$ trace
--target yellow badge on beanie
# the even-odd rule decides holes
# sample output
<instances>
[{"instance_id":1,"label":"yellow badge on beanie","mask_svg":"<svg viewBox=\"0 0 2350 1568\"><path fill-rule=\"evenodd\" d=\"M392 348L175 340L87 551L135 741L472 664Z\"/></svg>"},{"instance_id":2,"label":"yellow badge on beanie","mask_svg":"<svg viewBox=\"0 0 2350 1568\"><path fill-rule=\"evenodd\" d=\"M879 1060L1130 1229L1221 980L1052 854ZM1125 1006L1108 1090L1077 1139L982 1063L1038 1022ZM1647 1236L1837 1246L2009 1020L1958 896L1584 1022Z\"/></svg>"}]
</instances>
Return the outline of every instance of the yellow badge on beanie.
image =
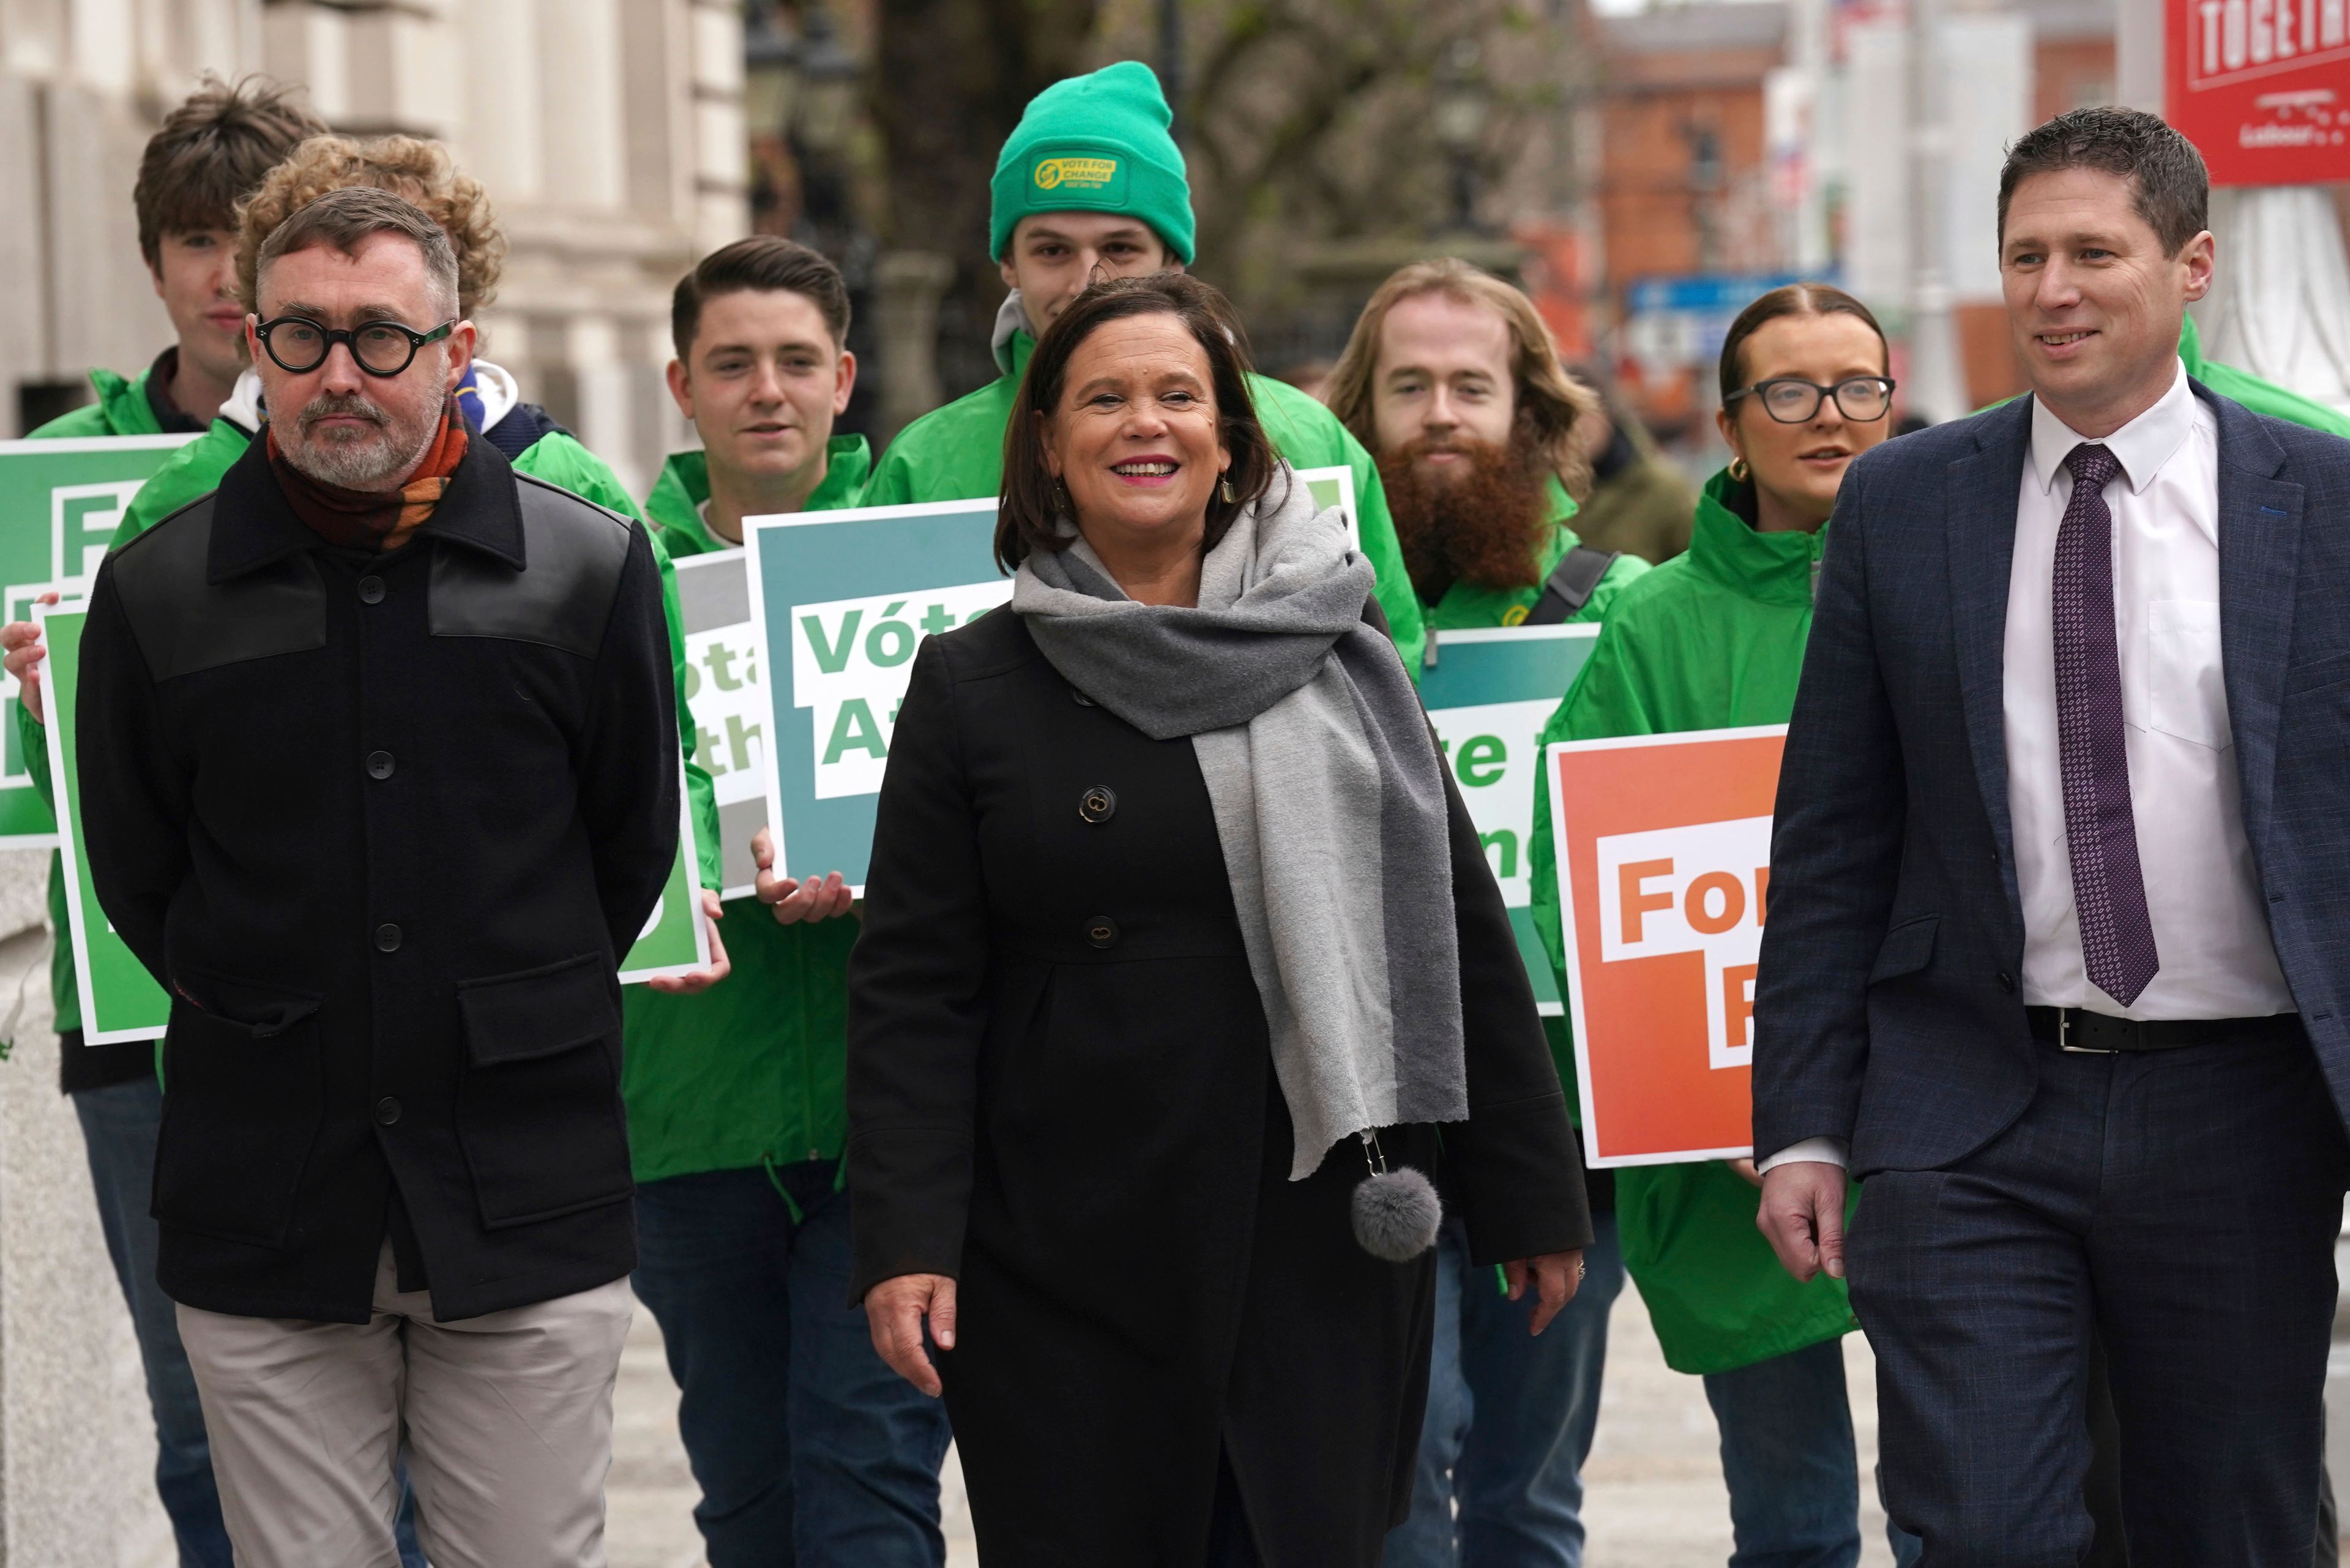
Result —
<instances>
[{"instance_id":1,"label":"yellow badge on beanie","mask_svg":"<svg viewBox=\"0 0 2350 1568\"><path fill-rule=\"evenodd\" d=\"M1114 158L1063 156L1040 159L1034 167L1033 182L1037 190L1100 192L1108 191L1121 173L1120 161Z\"/></svg>"}]
</instances>

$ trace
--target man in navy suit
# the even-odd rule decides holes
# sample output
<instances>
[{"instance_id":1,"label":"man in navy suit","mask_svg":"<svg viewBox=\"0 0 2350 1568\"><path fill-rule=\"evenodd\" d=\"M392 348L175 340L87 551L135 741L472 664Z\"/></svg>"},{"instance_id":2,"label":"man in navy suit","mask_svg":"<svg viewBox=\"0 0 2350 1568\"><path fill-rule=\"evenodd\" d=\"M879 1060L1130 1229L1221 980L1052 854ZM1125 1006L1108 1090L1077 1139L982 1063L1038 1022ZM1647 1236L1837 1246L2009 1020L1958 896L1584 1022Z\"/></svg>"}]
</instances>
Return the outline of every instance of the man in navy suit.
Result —
<instances>
[{"instance_id":1,"label":"man in navy suit","mask_svg":"<svg viewBox=\"0 0 2350 1568\"><path fill-rule=\"evenodd\" d=\"M2002 175L1999 232L2006 310L2032 397L1887 444L1855 462L1840 492L1782 775L1756 1007L1754 1147L1766 1178L1760 1223L1792 1272L1843 1273L1878 1358L1885 1487L1894 1521L1923 1537L1928 1568L2073 1566L2087 1549L2085 1355L2094 1328L2106 1345L2120 1428L2124 1511L2134 1568L2303 1568L2313 1552L2336 1237L2350 1161L2339 1106L2350 1103L2350 442L2253 414L2190 380L2175 354L2185 306L2209 291L2215 259L2201 159L2155 116L2102 108L2063 115L2018 141ZM1863 1184L1848 1248L1843 1232L1850 1177Z\"/></svg>"}]
</instances>

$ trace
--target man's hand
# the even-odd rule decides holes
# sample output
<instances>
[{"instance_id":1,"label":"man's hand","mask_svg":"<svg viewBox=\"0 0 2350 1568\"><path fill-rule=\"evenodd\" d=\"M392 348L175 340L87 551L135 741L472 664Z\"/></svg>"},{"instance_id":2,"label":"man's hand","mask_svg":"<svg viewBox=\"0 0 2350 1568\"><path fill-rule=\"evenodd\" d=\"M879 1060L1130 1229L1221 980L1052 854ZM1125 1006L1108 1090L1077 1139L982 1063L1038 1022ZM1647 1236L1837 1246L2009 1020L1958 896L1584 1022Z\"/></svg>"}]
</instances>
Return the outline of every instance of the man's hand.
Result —
<instances>
[{"instance_id":1,"label":"man's hand","mask_svg":"<svg viewBox=\"0 0 2350 1568\"><path fill-rule=\"evenodd\" d=\"M1584 1269L1582 1251L1575 1250L1508 1262L1503 1265L1509 1301L1515 1302L1523 1297L1531 1277L1537 1292L1537 1302L1530 1326L1530 1334L1538 1336L1579 1289Z\"/></svg>"},{"instance_id":2,"label":"man's hand","mask_svg":"<svg viewBox=\"0 0 2350 1568\"><path fill-rule=\"evenodd\" d=\"M666 994L692 994L702 992L725 980L731 972L731 962L719 932L717 922L723 918L723 907L718 892L705 888L699 890L708 934L710 966L681 974L653 977L646 982L650 989Z\"/></svg>"},{"instance_id":3,"label":"man's hand","mask_svg":"<svg viewBox=\"0 0 2350 1568\"><path fill-rule=\"evenodd\" d=\"M1789 1274L1805 1283L1823 1272L1835 1280L1845 1278L1844 1243L1848 1174L1844 1168L1829 1162L1801 1160L1777 1165L1764 1175L1757 1223Z\"/></svg>"},{"instance_id":4,"label":"man's hand","mask_svg":"<svg viewBox=\"0 0 2350 1568\"><path fill-rule=\"evenodd\" d=\"M0 667L19 682L20 701L36 722L46 722L37 667L47 651L40 644L40 628L35 621L13 622L0 628L0 650L5 650L5 659L0 659ZM37 595L36 603L52 606L59 602L57 591L49 590Z\"/></svg>"},{"instance_id":5,"label":"man's hand","mask_svg":"<svg viewBox=\"0 0 2350 1568\"><path fill-rule=\"evenodd\" d=\"M797 880L774 873L775 852L770 830L763 826L754 836L751 846L758 871L754 882L755 896L770 908L778 924L812 923L847 914L853 905L849 891L837 870L823 877Z\"/></svg>"},{"instance_id":6,"label":"man's hand","mask_svg":"<svg viewBox=\"0 0 2350 1568\"><path fill-rule=\"evenodd\" d=\"M867 1293L864 1303L871 1340L878 1353L892 1369L924 1394L937 1398L943 1386L921 1342L924 1320L928 1319L931 1338L941 1351L951 1351L955 1343L957 1284L953 1279L937 1274L909 1274L883 1281Z\"/></svg>"}]
</instances>

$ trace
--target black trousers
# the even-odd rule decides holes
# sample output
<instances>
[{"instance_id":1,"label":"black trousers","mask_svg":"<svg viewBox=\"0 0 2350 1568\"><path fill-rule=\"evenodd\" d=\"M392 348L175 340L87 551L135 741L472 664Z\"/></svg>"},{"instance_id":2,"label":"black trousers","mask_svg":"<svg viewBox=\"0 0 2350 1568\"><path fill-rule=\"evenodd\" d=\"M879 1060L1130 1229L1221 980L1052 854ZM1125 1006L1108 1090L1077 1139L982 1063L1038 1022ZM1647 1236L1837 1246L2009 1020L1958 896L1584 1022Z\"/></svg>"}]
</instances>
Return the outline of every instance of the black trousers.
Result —
<instances>
[{"instance_id":1,"label":"black trousers","mask_svg":"<svg viewBox=\"0 0 2350 1568\"><path fill-rule=\"evenodd\" d=\"M2335 1297L2333 1250L2350 1171L2350 1146L2309 1047L2300 1044L2104 1055L2042 1049L2040 1092L2017 1124L1984 1147L1943 1170L1876 1173L1866 1180L1848 1253L1852 1301L1878 1359L1881 1453L1892 1519L1925 1540L1925 1568L2076 1568L2093 1538L2083 1487L2091 1465L2089 1350L2094 1333L2106 1349L2120 1444L2119 1490L2133 1568L2304 1568L2312 1562L2319 1502L2324 1379Z\"/></svg>"}]
</instances>

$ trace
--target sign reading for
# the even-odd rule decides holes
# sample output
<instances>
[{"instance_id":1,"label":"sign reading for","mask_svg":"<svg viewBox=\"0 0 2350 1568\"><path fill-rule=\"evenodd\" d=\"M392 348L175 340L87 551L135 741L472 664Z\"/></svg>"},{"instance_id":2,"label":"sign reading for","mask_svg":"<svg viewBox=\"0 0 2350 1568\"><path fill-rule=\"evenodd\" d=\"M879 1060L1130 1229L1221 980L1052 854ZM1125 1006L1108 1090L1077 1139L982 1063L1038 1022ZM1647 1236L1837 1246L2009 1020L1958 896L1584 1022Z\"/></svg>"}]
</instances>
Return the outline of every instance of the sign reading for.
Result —
<instances>
[{"instance_id":1,"label":"sign reading for","mask_svg":"<svg viewBox=\"0 0 2350 1568\"><path fill-rule=\"evenodd\" d=\"M1530 916L1531 888L1526 837L1532 820L1540 733L1590 654L1599 628L1594 624L1430 632L1440 655L1422 674L1420 695L1502 890L1542 1013L1557 1016L1563 1005Z\"/></svg>"},{"instance_id":2,"label":"sign reading for","mask_svg":"<svg viewBox=\"0 0 2350 1568\"><path fill-rule=\"evenodd\" d=\"M1771 827L1784 725L1563 743L1547 749L1570 1014L1583 1087L1587 1163L1598 1167L1731 1158L1750 1153L1753 984L1767 901Z\"/></svg>"},{"instance_id":3,"label":"sign reading for","mask_svg":"<svg viewBox=\"0 0 2350 1568\"><path fill-rule=\"evenodd\" d=\"M29 620L39 594L55 589L64 601L85 597L130 500L151 475L192 436L171 435L0 441L0 591L7 621ZM52 847L57 842L54 813L36 789L19 732L17 684L10 680L0 696L0 847Z\"/></svg>"}]
</instances>

